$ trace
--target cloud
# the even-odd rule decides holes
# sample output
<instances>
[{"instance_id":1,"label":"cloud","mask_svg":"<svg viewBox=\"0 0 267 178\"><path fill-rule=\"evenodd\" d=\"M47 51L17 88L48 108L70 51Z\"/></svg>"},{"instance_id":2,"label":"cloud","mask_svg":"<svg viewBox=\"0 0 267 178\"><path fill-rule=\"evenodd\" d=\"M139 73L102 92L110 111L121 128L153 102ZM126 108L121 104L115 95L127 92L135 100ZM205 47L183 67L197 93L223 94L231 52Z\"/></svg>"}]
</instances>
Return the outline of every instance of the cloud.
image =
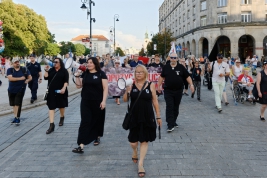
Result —
<instances>
[{"instance_id":1,"label":"cloud","mask_svg":"<svg viewBox=\"0 0 267 178\"><path fill-rule=\"evenodd\" d=\"M48 22L48 27L52 34L55 34L56 40L56 41L60 42L61 41L69 41L73 38L80 35L87 35L90 33L89 24L87 24L80 22ZM131 34L126 34L122 32L124 31L116 31L116 44L120 44L118 45L123 49L133 47L139 49L142 47L143 41L142 39L138 39L137 36L135 36ZM109 27L101 27L101 29L93 29L92 34L103 35L107 38L110 39L110 31Z\"/></svg>"}]
</instances>

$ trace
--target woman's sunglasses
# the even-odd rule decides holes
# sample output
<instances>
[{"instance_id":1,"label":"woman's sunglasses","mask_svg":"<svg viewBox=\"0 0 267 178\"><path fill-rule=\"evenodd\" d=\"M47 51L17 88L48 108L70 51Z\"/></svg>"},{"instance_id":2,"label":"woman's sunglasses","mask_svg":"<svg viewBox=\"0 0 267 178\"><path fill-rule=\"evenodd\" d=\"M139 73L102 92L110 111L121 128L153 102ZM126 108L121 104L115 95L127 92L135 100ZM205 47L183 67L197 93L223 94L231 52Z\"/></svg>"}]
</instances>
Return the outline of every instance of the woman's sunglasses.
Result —
<instances>
[{"instance_id":1,"label":"woman's sunglasses","mask_svg":"<svg viewBox=\"0 0 267 178\"><path fill-rule=\"evenodd\" d=\"M60 62L57 61L52 62L55 63L55 64Z\"/></svg>"}]
</instances>

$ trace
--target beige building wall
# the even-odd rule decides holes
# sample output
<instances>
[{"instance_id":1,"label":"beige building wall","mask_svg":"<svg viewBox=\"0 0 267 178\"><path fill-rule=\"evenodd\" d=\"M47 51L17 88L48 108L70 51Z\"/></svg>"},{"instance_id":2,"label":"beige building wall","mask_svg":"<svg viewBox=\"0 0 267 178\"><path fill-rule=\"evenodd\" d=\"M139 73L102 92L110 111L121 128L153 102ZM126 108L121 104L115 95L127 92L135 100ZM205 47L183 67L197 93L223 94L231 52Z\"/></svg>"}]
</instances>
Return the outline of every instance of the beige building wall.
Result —
<instances>
[{"instance_id":1,"label":"beige building wall","mask_svg":"<svg viewBox=\"0 0 267 178\"><path fill-rule=\"evenodd\" d=\"M267 35L267 0L165 0L159 9L159 31L161 32L166 29L169 29L173 34L176 39L176 44L181 46L186 49L179 54L182 55L194 54L198 57L203 56L203 40L208 39L208 54L210 54L218 39L223 36L228 37L230 42L229 47L229 56L240 56L256 54L260 56L264 54L267 55L267 38L265 38ZM227 14L227 21L224 23L218 23L218 14ZM245 13L251 13L251 19L247 22L242 22L242 18L241 14ZM205 1L206 3L206 10L201 10L201 3ZM226 2L226 6L218 7L218 1ZM201 24L201 18L206 16L206 24ZM246 47L245 39L241 41L240 40L246 37L248 42L251 47ZM251 37L253 44L249 42ZM243 4L244 2L248 2L248 4Z\"/></svg>"}]
</instances>

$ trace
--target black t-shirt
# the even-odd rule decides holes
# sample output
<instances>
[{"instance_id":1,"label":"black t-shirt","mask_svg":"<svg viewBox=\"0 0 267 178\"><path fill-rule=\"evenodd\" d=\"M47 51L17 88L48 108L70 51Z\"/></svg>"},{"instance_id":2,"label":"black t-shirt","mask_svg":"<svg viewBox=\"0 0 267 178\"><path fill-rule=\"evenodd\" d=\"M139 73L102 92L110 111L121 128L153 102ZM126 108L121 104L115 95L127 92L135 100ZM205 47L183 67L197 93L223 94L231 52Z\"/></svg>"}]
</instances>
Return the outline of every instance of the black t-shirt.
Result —
<instances>
[{"instance_id":1,"label":"black t-shirt","mask_svg":"<svg viewBox=\"0 0 267 178\"><path fill-rule=\"evenodd\" d=\"M185 67L182 65L177 63L177 66L173 68L172 68L170 64L166 64L163 68L161 75L161 77L165 78L164 87L165 91L166 89L175 90L181 90L184 88L184 84L183 80L187 79L189 76L189 74Z\"/></svg>"},{"instance_id":2,"label":"black t-shirt","mask_svg":"<svg viewBox=\"0 0 267 178\"><path fill-rule=\"evenodd\" d=\"M33 78L34 77L39 77L39 72L41 72L41 67L39 63L35 62L34 64L30 62L30 63L27 64L27 67L30 72Z\"/></svg>"},{"instance_id":3,"label":"black t-shirt","mask_svg":"<svg viewBox=\"0 0 267 178\"><path fill-rule=\"evenodd\" d=\"M149 67L161 67L162 68L164 66L161 62L157 64L157 63L154 62L154 63L149 64L148 68Z\"/></svg>"},{"instance_id":4,"label":"black t-shirt","mask_svg":"<svg viewBox=\"0 0 267 178\"><path fill-rule=\"evenodd\" d=\"M97 72L95 73L91 73L87 70L82 74L81 78L83 78L83 86L81 94L81 96L83 99L92 100L103 100L103 90L102 79L107 79L107 78L106 74L102 71Z\"/></svg>"},{"instance_id":5,"label":"black t-shirt","mask_svg":"<svg viewBox=\"0 0 267 178\"><path fill-rule=\"evenodd\" d=\"M192 75L192 80L195 81L201 81L201 75L200 77L202 70L202 69L198 67L199 68L193 68L191 69Z\"/></svg>"}]
</instances>

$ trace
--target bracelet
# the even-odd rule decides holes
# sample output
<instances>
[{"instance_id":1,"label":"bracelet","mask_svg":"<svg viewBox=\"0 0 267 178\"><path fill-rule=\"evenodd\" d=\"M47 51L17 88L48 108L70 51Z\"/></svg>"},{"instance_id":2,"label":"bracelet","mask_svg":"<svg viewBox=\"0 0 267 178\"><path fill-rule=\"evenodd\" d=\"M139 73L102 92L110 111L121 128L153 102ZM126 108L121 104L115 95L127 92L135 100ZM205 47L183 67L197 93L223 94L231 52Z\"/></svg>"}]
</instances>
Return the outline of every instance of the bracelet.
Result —
<instances>
[{"instance_id":1,"label":"bracelet","mask_svg":"<svg viewBox=\"0 0 267 178\"><path fill-rule=\"evenodd\" d=\"M158 119L156 120L162 119L160 117L155 119Z\"/></svg>"}]
</instances>

